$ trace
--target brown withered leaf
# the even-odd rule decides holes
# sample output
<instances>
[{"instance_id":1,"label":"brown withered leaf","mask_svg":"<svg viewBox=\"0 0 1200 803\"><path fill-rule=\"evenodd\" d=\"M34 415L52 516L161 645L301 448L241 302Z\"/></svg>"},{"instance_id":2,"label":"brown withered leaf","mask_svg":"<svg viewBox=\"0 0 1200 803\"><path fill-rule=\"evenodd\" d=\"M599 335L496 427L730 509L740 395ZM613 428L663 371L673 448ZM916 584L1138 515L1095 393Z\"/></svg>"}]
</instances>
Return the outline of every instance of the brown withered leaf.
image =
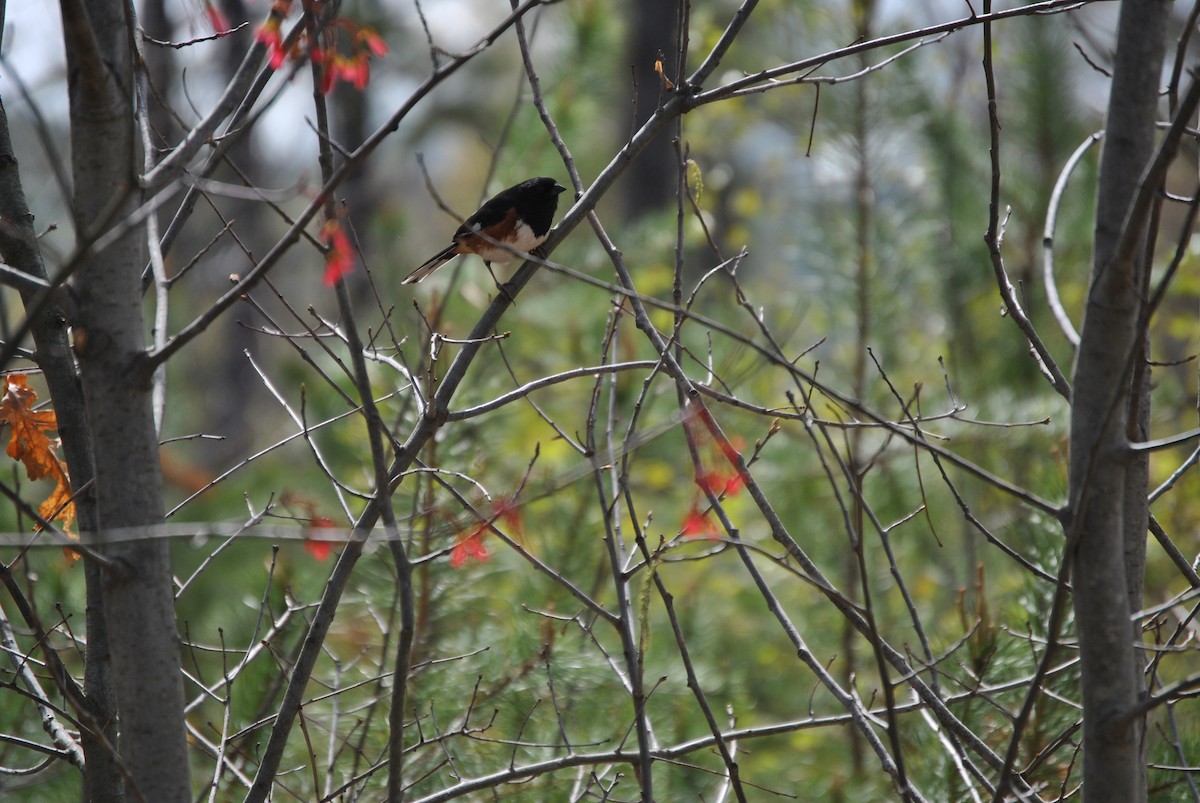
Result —
<instances>
[{"instance_id":1,"label":"brown withered leaf","mask_svg":"<svg viewBox=\"0 0 1200 803\"><path fill-rule=\"evenodd\" d=\"M34 410L37 396L22 373L3 375L3 394L0 398L0 425L6 424L12 429L6 451L9 456L23 465L30 480L52 479L57 484L50 496L39 505L39 514L45 519L58 518L65 530L74 522L75 513L68 474L57 453L58 441L46 433L57 430L57 418L52 410Z\"/></svg>"}]
</instances>

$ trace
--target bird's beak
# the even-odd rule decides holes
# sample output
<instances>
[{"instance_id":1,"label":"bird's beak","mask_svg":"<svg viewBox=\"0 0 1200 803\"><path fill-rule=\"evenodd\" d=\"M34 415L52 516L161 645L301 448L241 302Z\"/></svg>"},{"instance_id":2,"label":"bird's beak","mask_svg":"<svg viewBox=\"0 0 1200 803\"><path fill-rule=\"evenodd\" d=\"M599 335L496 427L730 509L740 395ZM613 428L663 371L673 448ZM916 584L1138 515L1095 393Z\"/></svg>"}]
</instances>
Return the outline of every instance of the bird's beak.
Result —
<instances>
[{"instance_id":1,"label":"bird's beak","mask_svg":"<svg viewBox=\"0 0 1200 803\"><path fill-rule=\"evenodd\" d=\"M566 191L566 187L561 185L556 182L553 189L556 195Z\"/></svg>"}]
</instances>

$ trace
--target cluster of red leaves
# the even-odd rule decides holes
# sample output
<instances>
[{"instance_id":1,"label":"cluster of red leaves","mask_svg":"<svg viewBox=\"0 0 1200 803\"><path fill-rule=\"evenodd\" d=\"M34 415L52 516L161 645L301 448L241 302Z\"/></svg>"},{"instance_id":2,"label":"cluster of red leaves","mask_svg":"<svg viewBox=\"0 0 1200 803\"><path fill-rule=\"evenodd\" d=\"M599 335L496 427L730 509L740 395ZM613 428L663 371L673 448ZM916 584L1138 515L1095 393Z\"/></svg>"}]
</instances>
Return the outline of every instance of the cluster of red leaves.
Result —
<instances>
[{"instance_id":1,"label":"cluster of red leaves","mask_svg":"<svg viewBox=\"0 0 1200 803\"><path fill-rule=\"evenodd\" d=\"M720 525L711 519L711 508L706 507L709 495L721 499L738 495L745 486L745 478L739 469L740 447L722 434L707 409L697 404L684 418L683 423L686 436L693 445L699 458L695 479L697 491L680 527L680 535L684 537L705 537L716 539L720 533Z\"/></svg>"},{"instance_id":2,"label":"cluster of red leaves","mask_svg":"<svg viewBox=\"0 0 1200 803\"><path fill-rule=\"evenodd\" d=\"M316 42L309 42L305 33L301 32L288 46L282 32L282 23L292 8L293 0L274 0L268 19L256 30L256 40L268 47L270 67L274 70L282 66L287 59L299 60L307 56L322 67L321 91L328 94L339 80L350 84L360 91L366 88L370 78L370 61L372 57L383 57L388 51L387 45L374 29L360 25L345 18L336 18L327 25ZM306 10L319 19L327 0L302 0Z\"/></svg>"},{"instance_id":3,"label":"cluster of red leaves","mask_svg":"<svg viewBox=\"0 0 1200 803\"><path fill-rule=\"evenodd\" d=\"M387 45L373 29L356 25L344 19L338 19L332 31L346 28L349 32L350 44L348 53L342 53L335 34L331 45L321 48L313 48L312 59L324 67L321 91L327 95L339 80L352 84L358 92L364 90L369 82L370 75L369 64L372 56L383 57L388 51Z\"/></svg>"},{"instance_id":4,"label":"cluster of red leaves","mask_svg":"<svg viewBox=\"0 0 1200 803\"><path fill-rule=\"evenodd\" d=\"M30 481L49 479L55 482L55 489L38 507L38 514L47 521L58 519L65 530L74 522L75 511L68 474L65 466L58 456L59 440L50 438L46 433L57 430L56 414L51 410L35 410L36 392L28 386L26 377L22 374L9 374L0 377L4 395L0 396L0 427L7 425L11 430L6 452L10 457L24 465Z\"/></svg>"},{"instance_id":5,"label":"cluster of red leaves","mask_svg":"<svg viewBox=\"0 0 1200 803\"><path fill-rule=\"evenodd\" d=\"M282 23L291 7L291 0L274 0L268 18L256 31L256 40L266 46L269 52L269 64L272 70L276 70L283 65L289 54L284 42L282 34Z\"/></svg>"},{"instance_id":6,"label":"cluster of red leaves","mask_svg":"<svg viewBox=\"0 0 1200 803\"><path fill-rule=\"evenodd\" d=\"M319 237L321 243L326 246L324 280L326 286L332 286L352 271L354 264L354 257L349 238L339 220L334 218L328 220L323 224Z\"/></svg>"},{"instance_id":7,"label":"cluster of red leaves","mask_svg":"<svg viewBox=\"0 0 1200 803\"><path fill-rule=\"evenodd\" d=\"M515 498L502 498L491 501L491 515L485 520L478 522L476 526L460 532L458 539L450 554L450 566L457 570L472 559L482 562L490 560L490 554L482 540L496 522L500 521L517 536L521 536L522 526L518 508Z\"/></svg>"},{"instance_id":8,"label":"cluster of red leaves","mask_svg":"<svg viewBox=\"0 0 1200 803\"><path fill-rule=\"evenodd\" d=\"M484 537L487 531L487 525L481 525L460 539L451 550L450 557L450 566L455 569L459 569L472 559L484 562L490 560L490 554L483 542Z\"/></svg>"},{"instance_id":9,"label":"cluster of red leaves","mask_svg":"<svg viewBox=\"0 0 1200 803\"><path fill-rule=\"evenodd\" d=\"M295 4L295 0L273 0L268 17L256 30L255 39L268 49L268 60L271 70L278 70L289 59L298 62L307 58L321 67L321 91L328 94L340 80L350 84L360 91L365 89L370 79L370 60L374 57L383 57L388 51L387 45L375 30L342 17L332 19L315 35L306 27L300 28L294 36L284 37L283 24ZM319 238L326 247L324 282L327 286L333 286L353 269L354 257L349 238L340 222L330 218L322 227ZM312 19L323 19L331 0L301 0L304 11Z\"/></svg>"}]
</instances>

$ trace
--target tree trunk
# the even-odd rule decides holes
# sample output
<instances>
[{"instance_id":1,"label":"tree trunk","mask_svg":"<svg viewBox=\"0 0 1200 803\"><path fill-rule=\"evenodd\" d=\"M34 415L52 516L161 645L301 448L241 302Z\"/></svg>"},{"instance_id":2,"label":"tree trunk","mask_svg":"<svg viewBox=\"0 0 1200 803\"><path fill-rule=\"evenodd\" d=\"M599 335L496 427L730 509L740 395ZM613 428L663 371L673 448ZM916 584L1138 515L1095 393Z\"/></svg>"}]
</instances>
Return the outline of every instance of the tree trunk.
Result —
<instances>
[{"instance_id":1,"label":"tree trunk","mask_svg":"<svg viewBox=\"0 0 1200 803\"><path fill-rule=\"evenodd\" d=\"M108 745L117 743L116 706L100 592L103 568L89 561L84 568L87 591L86 630L88 636L84 680L84 701L87 714L81 717L80 738L86 761L82 790L83 801L123 801L123 785L117 762ZM84 400L68 338L65 312L39 292L22 291L22 302L31 321L30 331L35 347L35 358L51 395L74 494L88 485L94 477ZM28 208L16 158L10 138L6 111L0 98L0 258L10 266L36 279L48 280L35 233L33 215ZM96 530L96 512L91 496L81 495L75 501L77 521L82 532Z\"/></svg>"},{"instance_id":2,"label":"tree trunk","mask_svg":"<svg viewBox=\"0 0 1200 803\"><path fill-rule=\"evenodd\" d=\"M1154 151L1157 104L1170 3L1164 0L1122 3L1104 148L1100 168L1092 277L1076 365L1072 406L1070 478L1071 519L1068 534L1077 627L1080 645L1084 730L1084 800L1129 803L1146 800L1143 717L1126 718L1144 693L1137 627L1131 624L1131 614L1139 607L1148 517L1145 459L1131 455L1128 442L1143 437L1139 432L1148 412L1143 391L1148 380L1140 323L1144 301L1143 287L1149 266L1142 246L1132 250L1133 258L1119 260L1118 245L1130 206Z\"/></svg>"},{"instance_id":3,"label":"tree trunk","mask_svg":"<svg viewBox=\"0 0 1200 803\"><path fill-rule=\"evenodd\" d=\"M144 364L145 337L140 276L147 260L142 229L135 226L80 266L76 287L79 316L76 326L77 354L90 423L99 537L106 553L123 565L126 571L104 576L103 599L119 711L120 755L139 796L148 801L190 801L184 703L167 542L161 539L130 540L114 537L121 528L151 528L162 521L163 509L157 438L153 423L149 375ZM126 220L142 201L137 179L141 165L134 121L130 34L135 25L123 0L68 0L61 4L68 63L74 202L78 239L82 243Z\"/></svg>"},{"instance_id":4,"label":"tree trunk","mask_svg":"<svg viewBox=\"0 0 1200 803\"><path fill-rule=\"evenodd\" d=\"M657 109L664 96L660 80L653 70L659 54L663 54L664 70L669 77L674 77L677 71L678 3L673 0L634 0L630 5L631 20L626 48L628 62L635 82L633 107L627 109L622 136L639 128ZM677 157L670 137L662 136L656 138L637 156L621 181L622 212L630 220L640 220L647 214L662 211L673 198L677 179Z\"/></svg>"}]
</instances>

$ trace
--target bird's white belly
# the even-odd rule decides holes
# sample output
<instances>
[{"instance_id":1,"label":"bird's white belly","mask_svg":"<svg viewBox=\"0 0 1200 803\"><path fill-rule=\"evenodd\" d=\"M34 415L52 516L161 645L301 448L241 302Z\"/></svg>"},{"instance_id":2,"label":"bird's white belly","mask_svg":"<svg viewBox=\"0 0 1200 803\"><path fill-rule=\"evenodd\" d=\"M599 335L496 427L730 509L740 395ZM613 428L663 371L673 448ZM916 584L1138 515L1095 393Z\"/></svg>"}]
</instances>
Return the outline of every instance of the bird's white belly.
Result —
<instances>
[{"instance_id":1,"label":"bird's white belly","mask_svg":"<svg viewBox=\"0 0 1200 803\"><path fill-rule=\"evenodd\" d=\"M545 236L538 237L526 223L522 222L517 224L513 232L514 238L508 247L493 244L485 242L477 251L478 255L486 262L510 262L518 256L512 251L530 252L545 240Z\"/></svg>"}]
</instances>

